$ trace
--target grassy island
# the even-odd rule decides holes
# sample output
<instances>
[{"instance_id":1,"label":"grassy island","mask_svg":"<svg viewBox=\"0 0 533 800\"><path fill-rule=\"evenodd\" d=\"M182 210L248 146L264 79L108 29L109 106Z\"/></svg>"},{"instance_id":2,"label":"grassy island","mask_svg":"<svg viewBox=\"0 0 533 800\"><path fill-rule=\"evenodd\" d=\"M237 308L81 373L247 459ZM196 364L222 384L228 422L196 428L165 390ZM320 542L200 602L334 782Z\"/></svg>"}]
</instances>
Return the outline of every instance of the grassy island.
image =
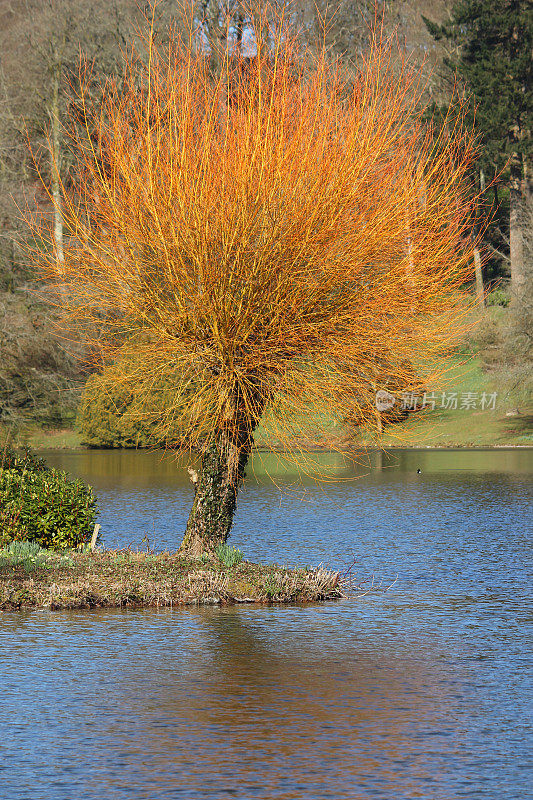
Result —
<instances>
[{"instance_id":1,"label":"grassy island","mask_svg":"<svg viewBox=\"0 0 533 800\"><path fill-rule=\"evenodd\" d=\"M339 574L322 568L289 568L276 565L263 566L245 561L241 551L224 543L196 558L190 553L164 553L142 552L130 549L111 550L97 547L99 526L95 524L97 509L92 489L78 480L70 480L66 473L54 469L28 451L21 453L5 447L0 464L0 611L26 608L70 609L100 607L137 607L254 602L262 603L312 601L343 597L339 582Z\"/></svg>"},{"instance_id":2,"label":"grassy island","mask_svg":"<svg viewBox=\"0 0 533 800\"><path fill-rule=\"evenodd\" d=\"M92 552L67 551L63 553L41 550L18 559L0 555L0 610L14 610L26 608L73 609L100 607L170 607L175 605L228 604L248 602L263 603L279 603L335 599L343 596L338 573L321 568L288 568L275 565L263 566L245 561L229 566L217 557L192 560L168 553L156 554L126 550L99 550Z\"/></svg>"}]
</instances>

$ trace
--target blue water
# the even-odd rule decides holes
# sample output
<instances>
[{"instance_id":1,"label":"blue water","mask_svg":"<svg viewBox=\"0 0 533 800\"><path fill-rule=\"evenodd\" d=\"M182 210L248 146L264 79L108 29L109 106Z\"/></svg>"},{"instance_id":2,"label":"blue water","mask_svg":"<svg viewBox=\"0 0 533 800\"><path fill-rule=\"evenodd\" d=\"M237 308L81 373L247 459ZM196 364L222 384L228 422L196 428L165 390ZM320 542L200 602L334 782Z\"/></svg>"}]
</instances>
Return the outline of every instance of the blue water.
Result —
<instances>
[{"instance_id":1,"label":"blue water","mask_svg":"<svg viewBox=\"0 0 533 800\"><path fill-rule=\"evenodd\" d=\"M251 559L297 564L322 562L350 573L354 596L338 602L294 607L247 607L161 610L3 613L0 617L2 693L0 707L0 800L104 800L179 798L342 800L408 798L514 800L533 797L531 769L532 690L529 627L531 620L533 451L406 451L375 456L356 470L330 456L331 480L325 485L297 477L270 462L256 465L241 497L232 541ZM90 480L98 492L105 545L147 546L176 549L193 495L184 471L153 453L50 453L50 460ZM265 469L275 477L277 488L264 475Z\"/></svg>"}]
</instances>

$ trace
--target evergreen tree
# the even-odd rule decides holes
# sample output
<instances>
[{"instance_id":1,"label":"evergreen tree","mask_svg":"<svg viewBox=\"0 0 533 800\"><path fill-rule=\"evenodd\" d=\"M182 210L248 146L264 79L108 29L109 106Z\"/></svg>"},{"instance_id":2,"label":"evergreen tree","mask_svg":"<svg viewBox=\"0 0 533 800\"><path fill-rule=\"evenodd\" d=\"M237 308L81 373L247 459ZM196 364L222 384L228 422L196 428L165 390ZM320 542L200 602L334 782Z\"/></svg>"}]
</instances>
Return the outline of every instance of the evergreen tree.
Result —
<instances>
[{"instance_id":1,"label":"evergreen tree","mask_svg":"<svg viewBox=\"0 0 533 800\"><path fill-rule=\"evenodd\" d=\"M422 18L435 39L445 40L453 46L445 63L464 83L466 89L472 93L474 100L475 123L482 137L482 147L479 160L479 174L491 179L501 175L508 187L510 213L508 217L511 267L511 287L514 305L520 307L525 301L528 265L526 261L524 247L524 218L521 211L528 203L533 191L531 164L533 149L532 133L533 85L533 5L530 0L460 0L453 5L450 21L443 26ZM495 199L499 202L498 189L495 183Z\"/></svg>"}]
</instances>

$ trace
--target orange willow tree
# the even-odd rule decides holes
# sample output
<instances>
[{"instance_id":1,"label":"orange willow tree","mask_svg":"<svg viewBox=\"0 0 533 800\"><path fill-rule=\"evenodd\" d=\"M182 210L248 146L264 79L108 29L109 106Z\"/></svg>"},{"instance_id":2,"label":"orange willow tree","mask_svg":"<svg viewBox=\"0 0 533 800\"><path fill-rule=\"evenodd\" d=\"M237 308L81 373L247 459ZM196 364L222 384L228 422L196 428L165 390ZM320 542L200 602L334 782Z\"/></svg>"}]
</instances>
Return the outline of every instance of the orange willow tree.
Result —
<instances>
[{"instance_id":1,"label":"orange willow tree","mask_svg":"<svg viewBox=\"0 0 533 800\"><path fill-rule=\"evenodd\" d=\"M119 378L140 395L154 386L165 386L165 403L158 407L159 431L180 430L179 439L169 444L201 454L194 501L181 549L196 556L227 540L240 486L260 419L284 442L323 409L344 418L375 419L376 408L362 399L394 379L395 388L413 388L413 364L420 386L427 384L459 331L463 283L469 274L471 209L463 180L472 156L472 139L457 120L435 141L423 122L421 74L394 60L391 49L376 38L355 75L346 76L324 51L302 54L279 20L264 41L265 19L255 30L258 55L249 60L229 51L220 58L221 73L214 79L192 26L188 36L174 36L168 49L158 51L148 39L148 57L131 56L123 80L106 86L99 116L86 112L87 135L74 134L72 144L78 170L73 190L64 191L62 212L68 233L61 262L53 251L53 235L43 222L36 222L42 263L42 240L49 242L44 269L71 321L99 346L104 362L125 365Z\"/></svg>"}]
</instances>

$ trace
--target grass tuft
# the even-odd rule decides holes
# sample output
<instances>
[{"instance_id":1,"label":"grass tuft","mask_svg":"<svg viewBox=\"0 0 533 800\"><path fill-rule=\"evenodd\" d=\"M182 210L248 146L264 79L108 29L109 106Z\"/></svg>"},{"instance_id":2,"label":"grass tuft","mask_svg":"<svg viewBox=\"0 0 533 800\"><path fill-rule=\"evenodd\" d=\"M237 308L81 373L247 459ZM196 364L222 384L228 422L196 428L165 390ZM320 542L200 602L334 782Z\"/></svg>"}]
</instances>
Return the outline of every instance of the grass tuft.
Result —
<instances>
[{"instance_id":1,"label":"grass tuft","mask_svg":"<svg viewBox=\"0 0 533 800\"><path fill-rule=\"evenodd\" d=\"M238 548L232 547L226 544L220 544L216 549L216 554L220 561L228 568L230 568L239 563L243 560L243 553Z\"/></svg>"}]
</instances>

